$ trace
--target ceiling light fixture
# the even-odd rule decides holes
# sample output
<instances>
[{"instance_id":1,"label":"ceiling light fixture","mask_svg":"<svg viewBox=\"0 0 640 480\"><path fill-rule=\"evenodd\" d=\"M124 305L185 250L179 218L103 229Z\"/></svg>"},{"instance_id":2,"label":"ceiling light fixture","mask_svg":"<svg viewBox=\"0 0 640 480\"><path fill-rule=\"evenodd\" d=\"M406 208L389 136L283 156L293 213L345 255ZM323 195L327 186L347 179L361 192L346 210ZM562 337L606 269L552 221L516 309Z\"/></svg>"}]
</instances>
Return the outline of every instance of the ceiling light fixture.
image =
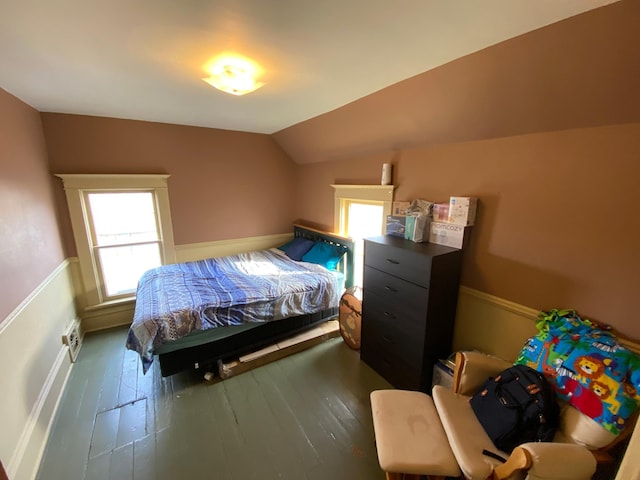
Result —
<instances>
[{"instance_id":1,"label":"ceiling light fixture","mask_svg":"<svg viewBox=\"0 0 640 480\"><path fill-rule=\"evenodd\" d=\"M225 56L218 59L211 63L206 69L210 76L202 79L212 86L224 92L235 95L243 95L254 91L263 86L264 84L256 79L261 72L259 67L253 61L238 57Z\"/></svg>"}]
</instances>

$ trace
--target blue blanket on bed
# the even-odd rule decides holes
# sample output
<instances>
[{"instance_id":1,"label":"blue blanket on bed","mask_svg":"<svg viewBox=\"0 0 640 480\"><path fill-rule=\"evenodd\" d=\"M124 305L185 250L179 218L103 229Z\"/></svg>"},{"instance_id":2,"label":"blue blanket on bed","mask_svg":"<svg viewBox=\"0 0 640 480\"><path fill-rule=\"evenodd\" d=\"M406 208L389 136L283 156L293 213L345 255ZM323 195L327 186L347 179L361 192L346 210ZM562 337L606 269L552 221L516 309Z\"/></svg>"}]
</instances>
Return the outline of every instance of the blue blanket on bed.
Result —
<instances>
[{"instance_id":1,"label":"blue blanket on bed","mask_svg":"<svg viewBox=\"0 0 640 480\"><path fill-rule=\"evenodd\" d=\"M319 265L293 261L279 250L271 249L238 254L231 256L163 266L147 271L141 278L138 284L134 317L127 340L127 348L137 351L141 356L145 374L152 362L154 349L165 343L178 339L193 331L254 322L263 322L311 313L339 306L339 283L337 274Z\"/></svg>"}]
</instances>

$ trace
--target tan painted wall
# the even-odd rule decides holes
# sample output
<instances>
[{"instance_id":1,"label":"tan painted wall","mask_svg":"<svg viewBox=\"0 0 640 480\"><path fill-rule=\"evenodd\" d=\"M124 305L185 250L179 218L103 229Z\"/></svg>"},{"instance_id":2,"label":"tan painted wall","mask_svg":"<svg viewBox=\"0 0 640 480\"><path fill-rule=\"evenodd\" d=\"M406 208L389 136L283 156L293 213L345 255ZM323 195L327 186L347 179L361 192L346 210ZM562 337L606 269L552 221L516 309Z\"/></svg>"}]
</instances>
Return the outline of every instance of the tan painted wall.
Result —
<instances>
[{"instance_id":1,"label":"tan painted wall","mask_svg":"<svg viewBox=\"0 0 640 480\"><path fill-rule=\"evenodd\" d=\"M640 283L640 255L636 247L640 226L636 188L640 173L640 58L636 49L640 42L640 1L622 0L486 49L397 84L331 112L278 132L274 137L299 164L297 218L323 228L333 227L332 183L379 183L382 163L393 162L397 200L409 200L417 197L446 202L450 195L476 195L482 200L478 219L464 266L463 283L469 287L533 308L574 307L584 315L612 324L628 335L640 339L640 328L634 296Z\"/></svg>"},{"instance_id":2,"label":"tan painted wall","mask_svg":"<svg viewBox=\"0 0 640 480\"><path fill-rule=\"evenodd\" d=\"M421 198L437 201L448 200L450 195L470 195L480 197L480 208L464 263L463 285L533 308L573 307L586 316L610 323L633 338L640 338L636 293L639 285L640 257L637 246L640 235L640 218L638 214L637 183L640 178L640 124L573 130L407 150L399 154L378 155L352 161L326 162L301 166L299 172L300 190L309 194L299 196L297 216L324 229L333 227L333 191L328 184L356 179L377 183L383 161L393 161L397 200Z\"/></svg>"},{"instance_id":3,"label":"tan painted wall","mask_svg":"<svg viewBox=\"0 0 640 480\"><path fill-rule=\"evenodd\" d=\"M169 190L174 236L176 245L282 233L292 230L293 210L293 188L295 165L268 135L98 117L46 113L42 115L50 162L50 168L53 173L170 173ZM70 255L76 255L68 219L66 217L63 226L66 248ZM66 203L60 186L58 192L61 207L66 213Z\"/></svg>"},{"instance_id":4,"label":"tan painted wall","mask_svg":"<svg viewBox=\"0 0 640 480\"><path fill-rule=\"evenodd\" d=\"M463 285L531 308L577 307L584 315L611 323L628 335L640 339L634 296L639 283L640 257L634 245L640 231L635 185L640 173L640 58L637 54L640 1L624 0L479 52L408 80L335 111L279 132L274 138L300 163L330 160L296 167L270 137L244 133L61 114L41 114L51 164L49 172L39 113L0 89L0 289L0 320L25 299L68 256L76 255L60 185L54 189L61 213L63 253L57 227L49 173L169 173L175 239L178 245L289 232L291 220L296 217L328 229L333 224L333 183L379 183L381 163L394 162L398 199L424 198L443 200L453 193L480 196L480 215L465 259ZM23 391L27 411L33 403L50 358L29 361L39 369L38 381L10 388ZM72 309L68 292L64 293L65 310L41 344L52 345ZM33 329L17 319L11 325L19 338ZM473 343L477 338L458 331L457 341ZM467 326L473 324L475 312L462 309ZM5 464L11 451L6 444L1 453ZM509 338L495 338L501 348ZM14 428L16 435L29 419ZM5 323L3 341L10 328Z\"/></svg>"},{"instance_id":5,"label":"tan painted wall","mask_svg":"<svg viewBox=\"0 0 640 480\"><path fill-rule=\"evenodd\" d=\"M52 180L48 173L46 149L39 113L0 88L0 293L0 322L22 302L64 259L60 238L53 195Z\"/></svg>"},{"instance_id":6,"label":"tan painted wall","mask_svg":"<svg viewBox=\"0 0 640 480\"><path fill-rule=\"evenodd\" d=\"M52 179L48 171L46 150L39 113L0 88L0 390L3 394L0 416L0 460L5 466L10 478L17 480L33 478L44 447L49 427L70 366L67 350L61 339L69 322L77 317L68 266L64 259L55 208Z\"/></svg>"}]
</instances>

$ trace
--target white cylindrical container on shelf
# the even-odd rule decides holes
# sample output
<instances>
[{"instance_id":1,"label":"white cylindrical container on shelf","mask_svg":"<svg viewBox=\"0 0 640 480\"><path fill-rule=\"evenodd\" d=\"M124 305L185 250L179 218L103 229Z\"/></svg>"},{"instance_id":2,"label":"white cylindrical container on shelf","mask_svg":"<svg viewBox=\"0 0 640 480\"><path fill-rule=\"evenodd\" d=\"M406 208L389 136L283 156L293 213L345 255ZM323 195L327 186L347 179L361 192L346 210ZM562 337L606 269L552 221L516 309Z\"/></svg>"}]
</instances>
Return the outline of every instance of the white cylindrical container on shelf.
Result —
<instances>
[{"instance_id":1,"label":"white cylindrical container on shelf","mask_svg":"<svg viewBox=\"0 0 640 480\"><path fill-rule=\"evenodd\" d=\"M384 163L382 169L381 185L390 185L392 182L392 164L390 163Z\"/></svg>"}]
</instances>

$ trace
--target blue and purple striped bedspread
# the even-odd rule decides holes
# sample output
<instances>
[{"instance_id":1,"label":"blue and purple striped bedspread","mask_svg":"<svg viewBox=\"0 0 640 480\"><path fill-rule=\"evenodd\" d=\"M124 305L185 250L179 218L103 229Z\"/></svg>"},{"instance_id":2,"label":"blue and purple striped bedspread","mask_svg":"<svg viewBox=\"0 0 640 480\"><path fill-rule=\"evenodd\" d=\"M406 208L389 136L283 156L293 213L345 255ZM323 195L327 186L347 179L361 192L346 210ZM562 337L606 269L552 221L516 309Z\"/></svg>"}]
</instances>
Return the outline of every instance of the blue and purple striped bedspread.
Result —
<instances>
[{"instance_id":1,"label":"blue and purple striped bedspread","mask_svg":"<svg viewBox=\"0 0 640 480\"><path fill-rule=\"evenodd\" d=\"M163 266L147 271L141 278L138 284L134 317L127 340L127 348L137 351L141 356L145 373L153 362L153 351L161 345L184 336L193 331L254 322L264 322L316 312L338 306L340 291L338 274L316 264L293 261L277 248L197 261Z\"/></svg>"}]
</instances>

